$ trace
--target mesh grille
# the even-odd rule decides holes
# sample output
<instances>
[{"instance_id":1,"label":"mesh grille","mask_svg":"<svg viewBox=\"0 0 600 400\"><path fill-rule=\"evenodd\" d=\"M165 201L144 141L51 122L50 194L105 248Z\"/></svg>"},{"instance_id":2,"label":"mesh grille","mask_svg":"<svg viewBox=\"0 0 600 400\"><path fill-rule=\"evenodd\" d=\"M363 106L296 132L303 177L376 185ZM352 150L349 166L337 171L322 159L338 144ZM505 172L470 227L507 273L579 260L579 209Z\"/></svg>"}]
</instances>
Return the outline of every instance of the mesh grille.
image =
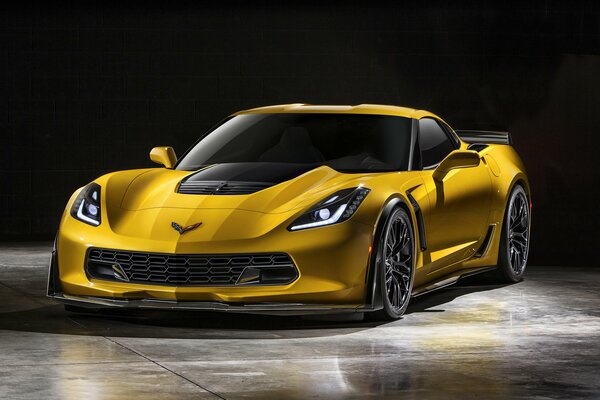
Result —
<instances>
[{"instance_id":1,"label":"mesh grille","mask_svg":"<svg viewBox=\"0 0 600 400\"><path fill-rule=\"evenodd\" d=\"M295 269L294 263L288 255L284 253L257 254L181 255L120 251L94 248L89 251L86 264L89 272L91 264L95 263L118 264L131 282L167 285L188 286L235 285L243 271L247 267L261 268L278 267L291 267Z\"/></svg>"}]
</instances>

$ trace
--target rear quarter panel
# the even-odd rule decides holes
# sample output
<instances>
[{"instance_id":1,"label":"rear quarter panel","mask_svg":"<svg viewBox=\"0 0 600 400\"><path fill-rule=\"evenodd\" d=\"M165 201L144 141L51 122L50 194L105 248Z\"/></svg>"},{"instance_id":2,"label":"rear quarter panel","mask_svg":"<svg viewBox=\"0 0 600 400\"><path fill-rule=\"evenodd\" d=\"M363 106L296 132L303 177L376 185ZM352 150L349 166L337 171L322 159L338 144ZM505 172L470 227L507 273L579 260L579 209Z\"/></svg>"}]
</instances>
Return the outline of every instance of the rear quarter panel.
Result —
<instances>
[{"instance_id":1,"label":"rear quarter panel","mask_svg":"<svg viewBox=\"0 0 600 400\"><path fill-rule=\"evenodd\" d=\"M515 149L509 145L491 145L485 149L481 153L484 162L486 162L490 168L492 175L493 195L490 219L494 222L502 222L508 198L513 187L516 183L520 183L524 188L529 197L531 196L530 185L526 173L524 164Z\"/></svg>"},{"instance_id":2,"label":"rear quarter panel","mask_svg":"<svg viewBox=\"0 0 600 400\"><path fill-rule=\"evenodd\" d=\"M510 145L492 144L485 149L481 151L482 161L488 165L492 181L492 198L489 219L489 224L495 224L496 228L490 244L488 253L484 256L480 258L474 258L464 262L463 267L464 269L479 267L497 265L499 248L505 211L509 196L515 184L521 184L524 188L529 198L531 198L531 190L530 185L523 162L514 148Z\"/></svg>"}]
</instances>

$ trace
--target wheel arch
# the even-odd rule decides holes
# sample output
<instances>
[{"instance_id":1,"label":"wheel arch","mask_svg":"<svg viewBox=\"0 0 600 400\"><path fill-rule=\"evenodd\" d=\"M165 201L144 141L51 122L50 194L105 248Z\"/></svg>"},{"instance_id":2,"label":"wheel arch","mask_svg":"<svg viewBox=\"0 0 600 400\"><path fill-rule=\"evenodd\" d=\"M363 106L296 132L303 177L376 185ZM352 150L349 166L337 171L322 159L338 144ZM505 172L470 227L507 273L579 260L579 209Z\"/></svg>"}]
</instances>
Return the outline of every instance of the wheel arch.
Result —
<instances>
[{"instance_id":1,"label":"wheel arch","mask_svg":"<svg viewBox=\"0 0 600 400\"><path fill-rule=\"evenodd\" d=\"M511 194L517 185L521 186L524 190L531 205L531 190L528 178L524 173L520 171L514 175L511 180L509 185L507 187L503 201L502 213L504 214L507 206L510 199ZM502 217L503 222L504 217Z\"/></svg>"},{"instance_id":2,"label":"wheel arch","mask_svg":"<svg viewBox=\"0 0 600 400\"><path fill-rule=\"evenodd\" d=\"M516 175L510 187L509 194L510 194L516 185L518 185L522 186L526 193L529 200L531 199L531 190L529 182L525 175L521 173L521 174Z\"/></svg>"},{"instance_id":3,"label":"wheel arch","mask_svg":"<svg viewBox=\"0 0 600 400\"><path fill-rule=\"evenodd\" d=\"M415 238L418 236L417 223L417 219L415 211L410 205L410 200L405 196L399 193L394 193L386 201L380 212L376 222L373 237L373 241L369 257L367 273L366 275L365 306L374 310L378 310L383 308L381 289L377 279L378 269L377 261L376 257L382 230L388 217L395 208L399 207L405 210L411 218L411 222ZM419 247L415 245L415 251L419 251Z\"/></svg>"}]
</instances>

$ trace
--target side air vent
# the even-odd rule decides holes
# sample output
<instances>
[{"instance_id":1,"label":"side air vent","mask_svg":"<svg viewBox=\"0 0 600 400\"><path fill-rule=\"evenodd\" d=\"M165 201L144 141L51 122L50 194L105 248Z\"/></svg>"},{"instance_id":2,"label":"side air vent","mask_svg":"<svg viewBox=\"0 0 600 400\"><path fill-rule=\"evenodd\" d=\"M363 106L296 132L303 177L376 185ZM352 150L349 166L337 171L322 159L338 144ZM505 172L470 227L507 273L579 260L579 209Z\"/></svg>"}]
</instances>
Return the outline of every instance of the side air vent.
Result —
<instances>
[{"instance_id":1,"label":"side air vent","mask_svg":"<svg viewBox=\"0 0 600 400\"><path fill-rule=\"evenodd\" d=\"M470 144L467 149L479 152L483 150L489 146L487 144L479 143L472 143L474 144Z\"/></svg>"},{"instance_id":2,"label":"side air vent","mask_svg":"<svg viewBox=\"0 0 600 400\"><path fill-rule=\"evenodd\" d=\"M178 193L185 194L210 195L241 195L254 193L267 188L273 185L272 183L258 182L217 181L196 181L188 180L181 183L178 189Z\"/></svg>"},{"instance_id":3,"label":"side air vent","mask_svg":"<svg viewBox=\"0 0 600 400\"><path fill-rule=\"evenodd\" d=\"M474 256L476 258L480 258L484 256L487 252L489 248L493 234L495 230L495 224L491 224L493 225L489 225L486 235L480 247Z\"/></svg>"}]
</instances>

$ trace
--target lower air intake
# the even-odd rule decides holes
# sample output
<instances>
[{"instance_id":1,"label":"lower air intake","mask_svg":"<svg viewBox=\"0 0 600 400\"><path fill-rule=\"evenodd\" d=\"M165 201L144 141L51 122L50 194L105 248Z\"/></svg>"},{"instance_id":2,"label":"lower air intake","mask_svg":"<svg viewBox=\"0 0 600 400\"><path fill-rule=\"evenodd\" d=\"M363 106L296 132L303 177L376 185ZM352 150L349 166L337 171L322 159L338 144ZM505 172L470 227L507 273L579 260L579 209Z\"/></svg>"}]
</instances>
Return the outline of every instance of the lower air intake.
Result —
<instances>
[{"instance_id":1,"label":"lower air intake","mask_svg":"<svg viewBox=\"0 0 600 400\"><path fill-rule=\"evenodd\" d=\"M147 284L179 286L220 286L289 284L298 277L298 271L290 256L284 253L248 254L218 254L214 255L194 254L171 254L136 252L93 248L88 251L86 259L86 273L92 278L115 281Z\"/></svg>"}]
</instances>

